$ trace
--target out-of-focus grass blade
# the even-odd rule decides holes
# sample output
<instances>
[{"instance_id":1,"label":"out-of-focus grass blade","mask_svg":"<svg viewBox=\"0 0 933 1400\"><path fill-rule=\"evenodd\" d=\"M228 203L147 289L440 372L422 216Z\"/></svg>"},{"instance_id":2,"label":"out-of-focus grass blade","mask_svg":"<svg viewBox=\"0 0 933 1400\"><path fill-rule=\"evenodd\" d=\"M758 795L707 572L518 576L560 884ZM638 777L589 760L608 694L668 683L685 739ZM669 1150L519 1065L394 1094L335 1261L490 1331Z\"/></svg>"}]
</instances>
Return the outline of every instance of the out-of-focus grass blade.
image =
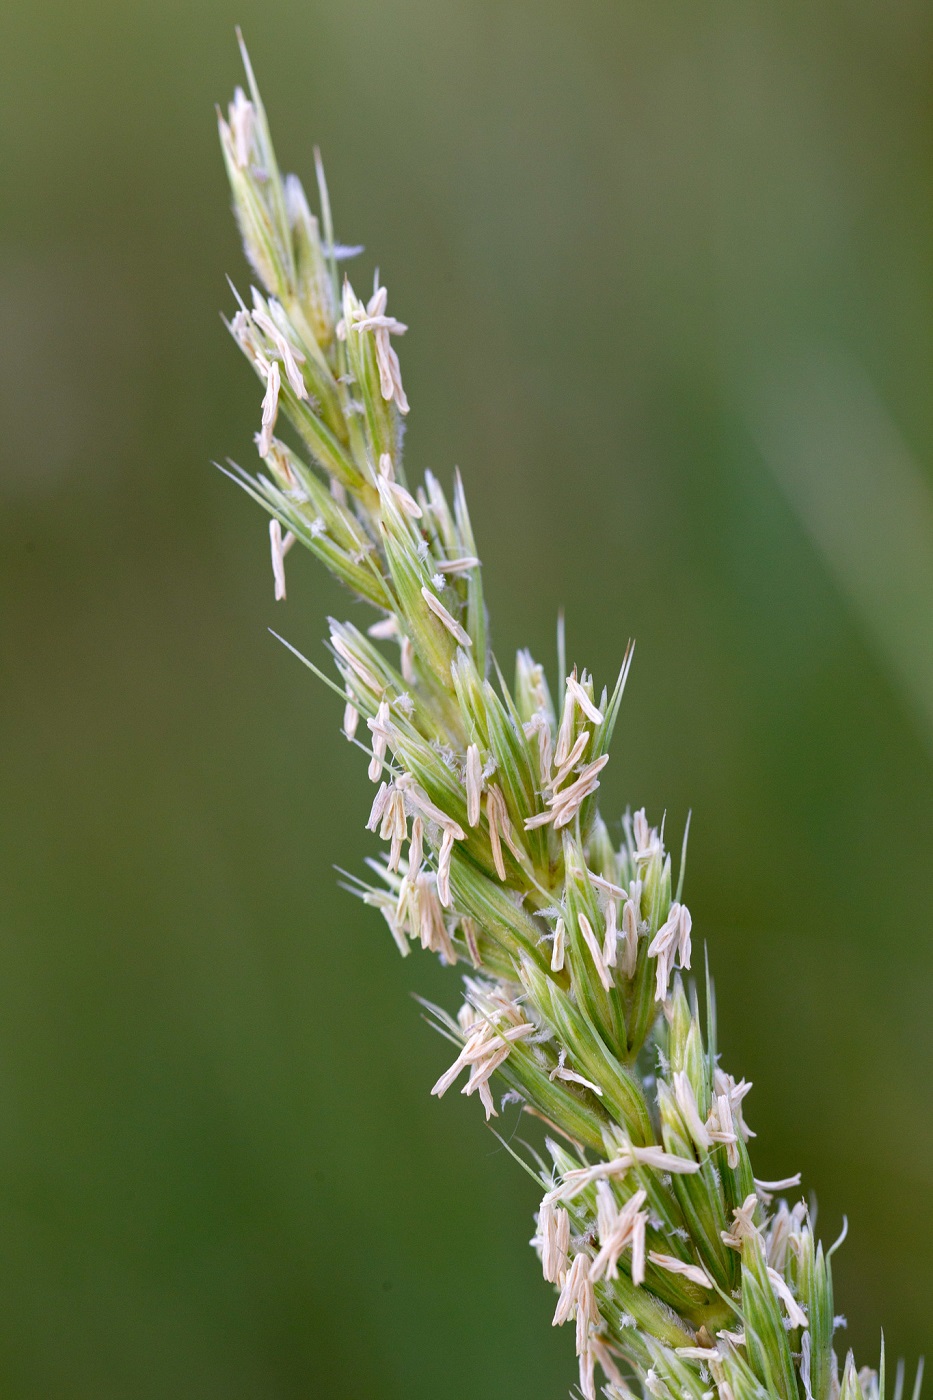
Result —
<instances>
[{"instance_id":1,"label":"out-of-focus grass blade","mask_svg":"<svg viewBox=\"0 0 933 1400\"><path fill-rule=\"evenodd\" d=\"M842 593L855 610L876 651L907 700L928 749L933 757L933 485L913 456L860 366L839 354L810 355L781 380L773 379L759 402L753 429L759 446Z\"/></svg>"}]
</instances>

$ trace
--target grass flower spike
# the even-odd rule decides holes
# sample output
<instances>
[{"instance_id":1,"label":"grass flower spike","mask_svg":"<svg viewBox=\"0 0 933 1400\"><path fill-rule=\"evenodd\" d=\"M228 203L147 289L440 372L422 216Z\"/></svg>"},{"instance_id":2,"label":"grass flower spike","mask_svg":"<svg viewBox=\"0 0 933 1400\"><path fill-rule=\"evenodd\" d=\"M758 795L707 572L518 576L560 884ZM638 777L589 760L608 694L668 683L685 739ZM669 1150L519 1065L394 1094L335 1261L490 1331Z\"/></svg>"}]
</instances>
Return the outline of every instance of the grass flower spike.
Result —
<instances>
[{"instance_id":1,"label":"grass flower spike","mask_svg":"<svg viewBox=\"0 0 933 1400\"><path fill-rule=\"evenodd\" d=\"M692 966L692 920L660 831L642 809L623 819L621 844L614 843L596 805L631 661L631 648L608 685L562 661L553 693L541 665L521 651L508 683L490 653L480 560L459 475L449 496L430 472L420 484L405 477L402 426L409 409L397 348L407 327L390 313L388 289L379 282L365 301L337 271L348 250L336 244L323 171L317 159L318 218L297 178L279 171L262 102L244 49L249 94L239 90L218 125L237 219L257 285L239 302L228 328L256 373L257 474L231 464L228 472L269 514L274 597L285 599L288 550L301 543L374 612L371 628L330 620L330 643L347 740L365 751L375 794L366 824L386 848L352 889L382 915L402 956L417 945L466 970L458 1014L429 1009L451 1048L451 1063L431 1089L439 1098L454 1088L479 1099L487 1120L498 1117L504 1095L546 1126L545 1149L524 1164L541 1189L533 1243L545 1281L556 1290L554 1325L573 1324L582 1396L639 1394L666 1400L884 1400L884 1367L857 1370L852 1356L836 1354L831 1254L818 1239L796 1174L776 1183L755 1179L745 1109L750 1086L721 1067L711 987L705 989L705 1012L682 974ZM284 420L298 451L275 434Z\"/></svg>"}]
</instances>

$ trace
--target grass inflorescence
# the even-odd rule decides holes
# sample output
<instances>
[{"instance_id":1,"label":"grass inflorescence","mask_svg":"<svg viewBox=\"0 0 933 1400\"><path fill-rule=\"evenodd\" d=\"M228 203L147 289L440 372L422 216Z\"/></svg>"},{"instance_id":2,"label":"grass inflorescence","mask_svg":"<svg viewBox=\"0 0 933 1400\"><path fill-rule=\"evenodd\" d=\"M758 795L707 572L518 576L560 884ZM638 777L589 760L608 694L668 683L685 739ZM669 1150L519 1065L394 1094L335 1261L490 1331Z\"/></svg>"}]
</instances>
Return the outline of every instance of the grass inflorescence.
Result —
<instances>
[{"instance_id":1,"label":"grass inflorescence","mask_svg":"<svg viewBox=\"0 0 933 1400\"><path fill-rule=\"evenodd\" d=\"M631 660L630 647L613 682L605 686L563 660L554 692L541 665L522 650L509 684L491 659L480 560L459 475L449 495L430 472L415 486L402 467L402 428L409 408L395 346L407 327L390 313L384 285L362 300L337 268L349 250L336 245L322 164L316 160L320 216L315 216L297 177L279 172L263 105L244 49L249 95L238 89L219 130L239 227L257 283L227 324L262 384L258 475L230 465L230 473L268 513L275 596L286 597L286 553L299 541L376 614L368 630L331 619L329 639L347 738L366 750L375 791L367 825L386 847L348 887L381 913L402 956L417 945L466 970L458 1014L428 1008L435 1025L453 1043L453 1061L431 1090L440 1098L457 1083L493 1120L505 1096L546 1125L546 1155L526 1162L542 1190L533 1242L545 1280L558 1291L554 1324L573 1323L583 1397L595 1400L597 1376L610 1400L637 1391L664 1400L885 1400L884 1359L876 1373L836 1353L831 1253L820 1244L796 1174L775 1183L754 1177L744 1105L750 1086L720 1065L711 988L702 1015L697 994L682 978L692 961L692 921L660 832L641 809L624 817L622 844L614 844L596 804ZM299 452L275 435L280 416L290 423Z\"/></svg>"}]
</instances>

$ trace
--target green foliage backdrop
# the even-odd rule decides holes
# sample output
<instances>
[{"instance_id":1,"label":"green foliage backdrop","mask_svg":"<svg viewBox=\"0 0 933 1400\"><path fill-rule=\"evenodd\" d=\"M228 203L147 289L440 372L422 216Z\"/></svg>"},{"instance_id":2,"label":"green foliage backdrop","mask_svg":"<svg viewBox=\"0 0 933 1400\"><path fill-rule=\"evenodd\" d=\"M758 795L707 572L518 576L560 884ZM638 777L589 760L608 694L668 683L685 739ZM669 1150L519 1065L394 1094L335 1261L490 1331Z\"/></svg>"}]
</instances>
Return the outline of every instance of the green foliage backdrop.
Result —
<instances>
[{"instance_id":1,"label":"green foliage backdrop","mask_svg":"<svg viewBox=\"0 0 933 1400\"><path fill-rule=\"evenodd\" d=\"M400 346L411 407L409 470L465 471L502 659L522 643L551 656L554 614L566 605L570 657L613 676L629 634L638 645L602 806L666 808L673 832L694 809L687 891L699 941L708 938L729 1065L756 1082L747 1107L766 1177L800 1170L819 1195L825 1237L850 1215L836 1281L858 1352L873 1355L879 1319L895 1354L928 1346L933 1272L932 763L929 731L879 639L895 635L923 669L933 643L923 605L905 613L894 591L866 623L857 583L890 574L871 530L847 540L848 588L781 486L785 443L828 431L812 386L827 363L867 386L911 462L923 509L933 485L933 187L929 155L932 10L920 0L711 5L585 0L396 0L8 3L0 16L0 773L0 1390L14 1400L269 1400L566 1395L575 1367L527 1242L535 1192L485 1130L475 1102L427 1097L448 1050L420 1021L404 969L381 921L337 890L331 865L361 861L367 781L336 737L337 703L266 634L271 624L320 661L323 615L344 605L311 560L290 560L288 604L273 604L265 524L208 462L227 453L248 461L261 392L220 325L226 271L245 282L211 112L240 78L232 25L243 24L285 165L310 177L312 142L323 146L341 238L367 244L410 331ZM416 985L454 1005L454 985L425 958ZM837 452L834 483L843 500L862 488ZM914 536L886 533L892 559Z\"/></svg>"}]
</instances>

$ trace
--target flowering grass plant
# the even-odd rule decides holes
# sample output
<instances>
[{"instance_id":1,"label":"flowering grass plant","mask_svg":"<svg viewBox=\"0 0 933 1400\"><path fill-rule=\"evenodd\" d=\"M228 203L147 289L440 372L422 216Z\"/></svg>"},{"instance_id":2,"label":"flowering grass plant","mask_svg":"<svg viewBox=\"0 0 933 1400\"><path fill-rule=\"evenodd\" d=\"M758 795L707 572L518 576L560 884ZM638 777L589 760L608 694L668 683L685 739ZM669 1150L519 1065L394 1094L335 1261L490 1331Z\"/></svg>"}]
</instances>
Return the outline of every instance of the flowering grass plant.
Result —
<instances>
[{"instance_id":1,"label":"flowering grass plant","mask_svg":"<svg viewBox=\"0 0 933 1400\"><path fill-rule=\"evenodd\" d=\"M367 824L386 849L350 887L381 914L402 956L418 945L464 971L460 1011L428 1010L452 1048L452 1062L431 1090L440 1098L457 1084L493 1120L506 1099L545 1124L546 1155L521 1161L542 1192L533 1242L544 1278L557 1291L554 1324L573 1323L582 1396L643 1394L665 1400L885 1400L884 1354L877 1372L836 1354L831 1249L820 1243L797 1176L766 1182L754 1176L745 1106L750 1086L720 1065L712 989L707 978L702 1001L683 975L692 962L692 920L663 837L641 809L623 819L621 845L614 844L596 804L632 656L629 647L614 685L603 687L560 655L553 692L541 665L523 650L508 682L490 653L480 560L459 475L449 496L431 473L417 486L402 467L402 430L409 408L395 346L407 327L390 313L384 285L363 300L337 269L350 250L336 244L321 163L316 161L320 216L313 214L299 179L279 172L263 105L244 49L249 95L239 89L218 126L244 248L258 282L228 323L262 385L258 475L230 464L229 472L268 513L275 597L286 598L285 555L299 541L376 614L367 630L331 619L329 644L338 680L321 676L341 696L345 737L366 754L375 793ZM281 417L289 422L298 451L275 434Z\"/></svg>"}]
</instances>

